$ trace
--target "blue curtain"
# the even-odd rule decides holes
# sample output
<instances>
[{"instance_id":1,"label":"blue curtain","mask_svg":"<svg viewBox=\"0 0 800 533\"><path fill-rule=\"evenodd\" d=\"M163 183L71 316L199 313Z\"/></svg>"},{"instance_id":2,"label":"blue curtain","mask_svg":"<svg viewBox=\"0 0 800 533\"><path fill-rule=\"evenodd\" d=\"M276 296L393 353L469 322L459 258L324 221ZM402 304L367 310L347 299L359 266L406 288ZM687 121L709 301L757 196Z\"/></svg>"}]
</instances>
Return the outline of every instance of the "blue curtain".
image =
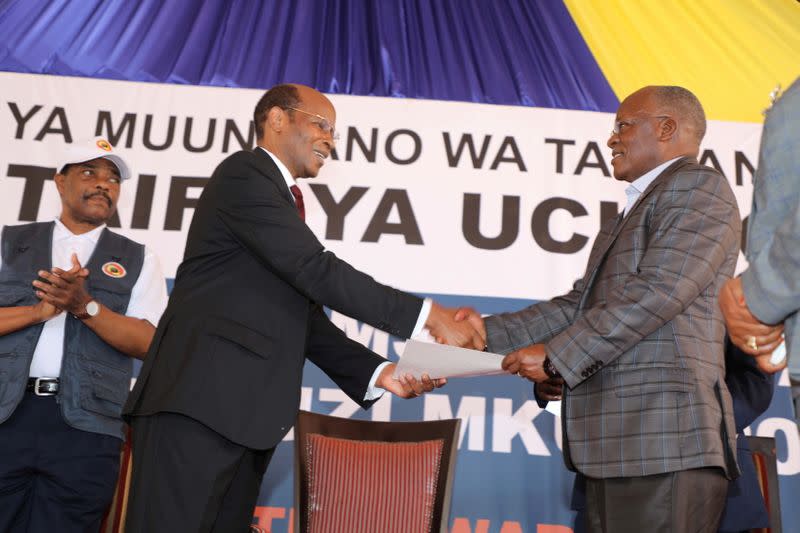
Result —
<instances>
[{"instance_id":1,"label":"blue curtain","mask_svg":"<svg viewBox=\"0 0 800 533\"><path fill-rule=\"evenodd\" d=\"M0 0L0 70L185 84L262 88L286 81L303 83L329 93L425 98L614 112L618 102L561 0L536 1L510 0L175 0Z\"/></svg>"}]
</instances>

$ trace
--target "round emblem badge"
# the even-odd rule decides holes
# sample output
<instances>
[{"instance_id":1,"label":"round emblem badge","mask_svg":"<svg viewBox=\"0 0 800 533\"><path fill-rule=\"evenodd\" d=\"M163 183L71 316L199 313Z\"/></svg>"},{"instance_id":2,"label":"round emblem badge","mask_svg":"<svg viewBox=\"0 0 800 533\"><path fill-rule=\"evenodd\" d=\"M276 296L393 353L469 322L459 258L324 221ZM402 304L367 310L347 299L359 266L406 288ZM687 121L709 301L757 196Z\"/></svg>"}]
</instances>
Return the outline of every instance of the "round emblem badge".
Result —
<instances>
[{"instance_id":1,"label":"round emblem badge","mask_svg":"<svg viewBox=\"0 0 800 533\"><path fill-rule=\"evenodd\" d=\"M119 263L115 262L106 262L102 267L103 273L110 277L115 278L121 278L126 275L126 271L124 267Z\"/></svg>"},{"instance_id":2,"label":"round emblem badge","mask_svg":"<svg viewBox=\"0 0 800 533\"><path fill-rule=\"evenodd\" d=\"M97 147L105 151L110 152L112 151L112 148L110 144L107 140L103 139L99 139L96 143Z\"/></svg>"}]
</instances>

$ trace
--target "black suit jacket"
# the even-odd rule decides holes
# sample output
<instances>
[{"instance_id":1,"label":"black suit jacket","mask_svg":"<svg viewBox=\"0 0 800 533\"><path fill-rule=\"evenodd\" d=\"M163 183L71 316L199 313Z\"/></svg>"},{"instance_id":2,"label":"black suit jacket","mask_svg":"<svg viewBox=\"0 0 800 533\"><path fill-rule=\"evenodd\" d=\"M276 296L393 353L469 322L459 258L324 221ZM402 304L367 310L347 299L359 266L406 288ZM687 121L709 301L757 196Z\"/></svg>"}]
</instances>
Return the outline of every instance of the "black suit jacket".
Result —
<instances>
[{"instance_id":1,"label":"black suit jacket","mask_svg":"<svg viewBox=\"0 0 800 533\"><path fill-rule=\"evenodd\" d=\"M237 152L221 162L208 182L198 202L188 235L184 259L178 270L175 285L139 377L123 412L129 416L173 411L194 418L236 443L259 450L274 447L296 421L303 367L306 356L330 376L353 400L368 408L363 398L373 371L384 359L348 338L328 320L320 305L325 305L397 336L409 337L421 310L422 299L380 284L327 251L301 219L278 167L263 150Z\"/></svg>"}]
</instances>

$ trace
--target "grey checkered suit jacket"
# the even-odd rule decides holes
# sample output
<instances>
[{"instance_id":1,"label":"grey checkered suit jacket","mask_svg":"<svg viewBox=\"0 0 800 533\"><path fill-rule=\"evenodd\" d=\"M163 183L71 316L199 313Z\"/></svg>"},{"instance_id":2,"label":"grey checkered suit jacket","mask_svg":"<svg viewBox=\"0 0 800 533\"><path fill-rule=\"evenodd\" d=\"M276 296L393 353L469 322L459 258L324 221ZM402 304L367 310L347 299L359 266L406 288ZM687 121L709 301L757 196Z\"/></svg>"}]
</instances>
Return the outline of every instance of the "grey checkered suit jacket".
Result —
<instances>
[{"instance_id":1,"label":"grey checkered suit jacket","mask_svg":"<svg viewBox=\"0 0 800 533\"><path fill-rule=\"evenodd\" d=\"M668 167L647 188L623 220L621 215L603 225L592 249L585 274L568 294L515 312L486 318L489 351L503 354L534 343L545 343L548 355L567 383L562 406L563 446L566 466L594 478L641 476L710 466L721 467L730 479L739 475L735 460L736 436L731 399L726 387L723 348L725 328L717 301L718 290L734 271L739 249L741 225L737 204L727 180L719 172L684 157Z\"/></svg>"}]
</instances>

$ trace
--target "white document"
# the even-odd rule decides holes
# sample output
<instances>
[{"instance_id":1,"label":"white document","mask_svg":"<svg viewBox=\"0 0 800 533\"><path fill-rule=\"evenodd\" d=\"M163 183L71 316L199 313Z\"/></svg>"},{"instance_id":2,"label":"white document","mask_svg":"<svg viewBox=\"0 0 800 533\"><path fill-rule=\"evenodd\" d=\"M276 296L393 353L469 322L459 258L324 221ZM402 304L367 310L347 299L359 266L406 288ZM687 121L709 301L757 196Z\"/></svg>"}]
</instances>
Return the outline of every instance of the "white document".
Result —
<instances>
[{"instance_id":1,"label":"white document","mask_svg":"<svg viewBox=\"0 0 800 533\"><path fill-rule=\"evenodd\" d=\"M784 341L775 349L771 355L770 359L770 363L774 365L778 365L782 363L786 357L786 346Z\"/></svg>"},{"instance_id":2,"label":"white document","mask_svg":"<svg viewBox=\"0 0 800 533\"><path fill-rule=\"evenodd\" d=\"M439 378L462 377L507 374L501 367L503 356L487 352L413 340L408 340L395 370L394 377L410 374L418 379L424 374L428 374L431 379Z\"/></svg>"},{"instance_id":3,"label":"white document","mask_svg":"<svg viewBox=\"0 0 800 533\"><path fill-rule=\"evenodd\" d=\"M561 415L561 399L556 401L549 401L546 405L545 410L558 417L562 416Z\"/></svg>"}]
</instances>

